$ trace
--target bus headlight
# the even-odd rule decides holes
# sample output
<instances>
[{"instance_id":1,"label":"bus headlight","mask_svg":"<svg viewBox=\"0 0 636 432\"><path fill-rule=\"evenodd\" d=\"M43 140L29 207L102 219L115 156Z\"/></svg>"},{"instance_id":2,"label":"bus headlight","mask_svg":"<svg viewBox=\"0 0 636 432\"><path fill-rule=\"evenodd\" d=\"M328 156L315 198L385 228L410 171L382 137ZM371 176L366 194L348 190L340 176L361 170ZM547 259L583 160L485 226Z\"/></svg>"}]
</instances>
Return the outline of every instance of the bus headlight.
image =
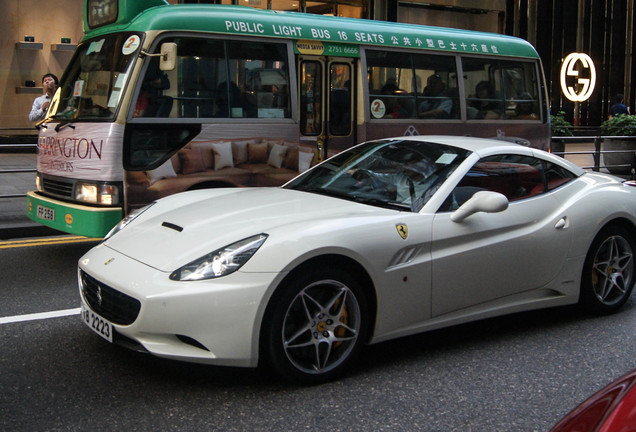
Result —
<instances>
[{"instance_id":1,"label":"bus headlight","mask_svg":"<svg viewBox=\"0 0 636 432\"><path fill-rule=\"evenodd\" d=\"M78 182L75 186L75 194L74 198L78 201L96 204L107 205L116 205L120 204L120 187L117 185L106 183L84 182Z\"/></svg>"}]
</instances>

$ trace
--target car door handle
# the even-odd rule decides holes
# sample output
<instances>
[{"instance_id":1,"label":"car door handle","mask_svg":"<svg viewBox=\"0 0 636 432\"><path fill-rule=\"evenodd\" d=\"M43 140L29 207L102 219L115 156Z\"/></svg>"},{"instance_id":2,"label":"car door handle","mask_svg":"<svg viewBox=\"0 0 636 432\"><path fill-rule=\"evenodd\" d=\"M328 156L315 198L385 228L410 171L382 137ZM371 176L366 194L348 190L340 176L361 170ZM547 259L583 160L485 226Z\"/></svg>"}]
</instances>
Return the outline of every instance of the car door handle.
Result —
<instances>
[{"instance_id":1,"label":"car door handle","mask_svg":"<svg viewBox=\"0 0 636 432\"><path fill-rule=\"evenodd\" d=\"M564 229L568 227L568 222L566 217L563 217L557 221L555 225L555 229Z\"/></svg>"}]
</instances>

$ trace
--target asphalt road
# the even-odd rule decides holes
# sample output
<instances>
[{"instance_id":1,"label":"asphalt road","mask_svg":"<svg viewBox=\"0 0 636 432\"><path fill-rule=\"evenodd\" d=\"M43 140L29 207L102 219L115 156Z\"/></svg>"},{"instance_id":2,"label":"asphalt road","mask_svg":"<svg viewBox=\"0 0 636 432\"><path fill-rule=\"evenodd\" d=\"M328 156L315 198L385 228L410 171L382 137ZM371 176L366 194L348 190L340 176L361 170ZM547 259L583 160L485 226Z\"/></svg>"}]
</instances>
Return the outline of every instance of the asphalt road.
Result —
<instances>
[{"instance_id":1,"label":"asphalt road","mask_svg":"<svg viewBox=\"0 0 636 432\"><path fill-rule=\"evenodd\" d=\"M0 242L0 431L104 431L121 430L140 431L201 430L240 431L546 431L587 396L636 366L636 296L632 297L621 313L607 317L588 316L571 307L526 313L464 325L367 347L357 368L340 381L310 388L281 383L264 371L203 366L164 360L108 344L86 328L74 311L79 307L75 263L95 242L67 239L78 243L55 244L59 239L39 239L46 244ZM72 316L24 321L25 314L64 310Z\"/></svg>"}]
</instances>

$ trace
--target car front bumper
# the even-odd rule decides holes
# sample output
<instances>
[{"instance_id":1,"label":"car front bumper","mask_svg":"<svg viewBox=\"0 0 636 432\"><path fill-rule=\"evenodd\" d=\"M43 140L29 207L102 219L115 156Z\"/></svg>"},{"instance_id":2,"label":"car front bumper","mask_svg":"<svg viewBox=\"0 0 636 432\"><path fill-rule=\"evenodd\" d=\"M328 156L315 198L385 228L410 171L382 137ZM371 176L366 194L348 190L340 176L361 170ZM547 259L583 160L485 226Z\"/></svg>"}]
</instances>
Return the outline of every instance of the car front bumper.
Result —
<instances>
[{"instance_id":1,"label":"car front bumper","mask_svg":"<svg viewBox=\"0 0 636 432\"><path fill-rule=\"evenodd\" d=\"M238 272L216 279L201 281L177 282L169 279L169 273L163 272L136 261L101 244L94 248L80 259L78 272L84 272L97 281L100 287L109 288L138 300L141 304L138 315L128 324L112 322L115 332L138 343L150 353L164 358L218 365L254 367L258 364L258 339L267 297L282 276L277 273L248 273ZM80 295L84 303L97 313L87 300L82 291L82 279L78 274Z\"/></svg>"}]
</instances>

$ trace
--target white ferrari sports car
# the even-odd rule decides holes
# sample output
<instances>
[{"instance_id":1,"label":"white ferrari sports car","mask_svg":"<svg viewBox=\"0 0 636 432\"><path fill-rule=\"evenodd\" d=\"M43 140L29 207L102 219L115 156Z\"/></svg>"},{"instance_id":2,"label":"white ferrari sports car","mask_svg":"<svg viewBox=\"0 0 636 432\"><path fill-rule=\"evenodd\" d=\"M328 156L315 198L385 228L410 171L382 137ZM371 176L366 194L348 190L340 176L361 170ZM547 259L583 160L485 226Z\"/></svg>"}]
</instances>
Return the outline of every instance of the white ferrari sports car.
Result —
<instances>
[{"instance_id":1,"label":"white ferrari sports car","mask_svg":"<svg viewBox=\"0 0 636 432\"><path fill-rule=\"evenodd\" d=\"M219 365L255 367L262 364L288 379L308 383L329 381L351 365L363 345L503 314L577 303L596 313L613 313L627 301L634 284L636 237L636 184L605 174L591 173L549 153L501 141L461 137L418 136L366 142L324 161L281 187L196 190L162 198L121 222L102 242L80 259L78 273L82 318L99 336L166 358Z\"/></svg>"}]
</instances>

